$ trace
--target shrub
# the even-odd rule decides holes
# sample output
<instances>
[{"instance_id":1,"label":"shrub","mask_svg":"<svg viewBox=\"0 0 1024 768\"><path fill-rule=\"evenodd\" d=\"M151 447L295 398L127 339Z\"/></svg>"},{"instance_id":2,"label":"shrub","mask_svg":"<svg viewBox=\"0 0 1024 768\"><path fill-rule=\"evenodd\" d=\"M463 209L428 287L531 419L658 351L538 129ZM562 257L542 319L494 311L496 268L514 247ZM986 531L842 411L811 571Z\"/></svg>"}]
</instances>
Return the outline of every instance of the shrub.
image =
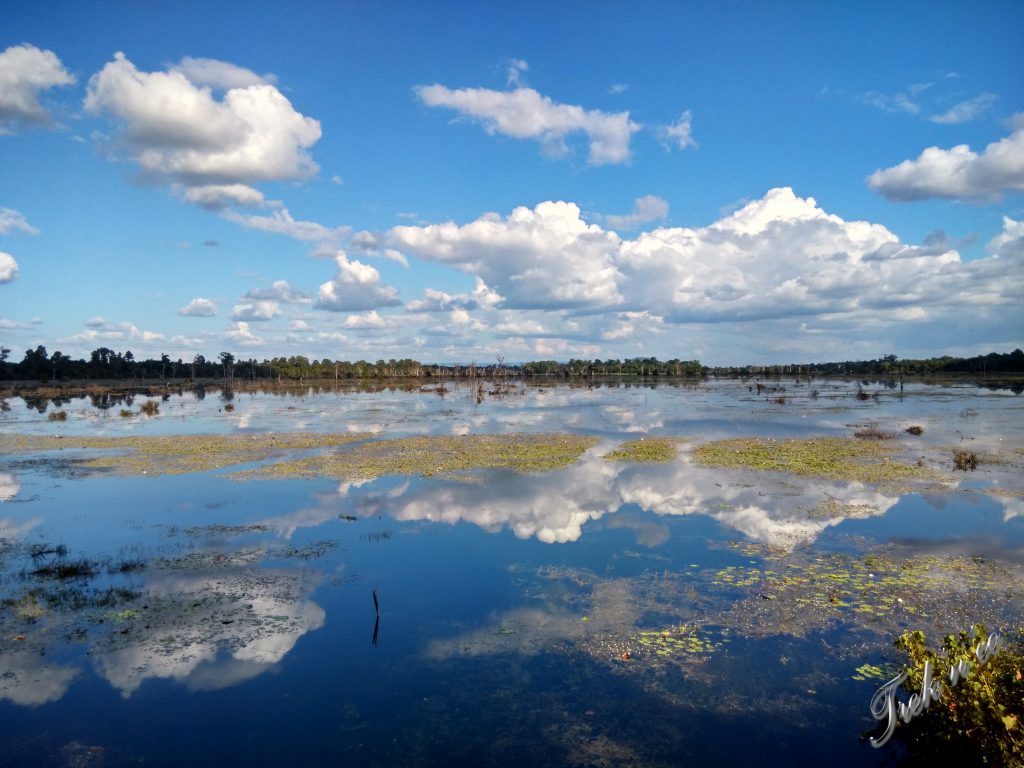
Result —
<instances>
[{"instance_id":1,"label":"shrub","mask_svg":"<svg viewBox=\"0 0 1024 768\"><path fill-rule=\"evenodd\" d=\"M67 414L64 410L59 410L48 413L48 421L58 421L62 422L67 420Z\"/></svg>"},{"instance_id":2,"label":"shrub","mask_svg":"<svg viewBox=\"0 0 1024 768\"><path fill-rule=\"evenodd\" d=\"M980 460L975 452L959 449L954 452L954 465L957 470L964 471L977 469Z\"/></svg>"},{"instance_id":3,"label":"shrub","mask_svg":"<svg viewBox=\"0 0 1024 768\"><path fill-rule=\"evenodd\" d=\"M908 427L905 431L910 434L917 436L923 434L923 427L916 425Z\"/></svg>"},{"instance_id":4,"label":"shrub","mask_svg":"<svg viewBox=\"0 0 1024 768\"><path fill-rule=\"evenodd\" d=\"M159 403L154 400L149 400L140 407L140 412L150 417L157 415L159 410Z\"/></svg>"},{"instance_id":5,"label":"shrub","mask_svg":"<svg viewBox=\"0 0 1024 768\"><path fill-rule=\"evenodd\" d=\"M938 700L908 723L900 722L894 733L911 751L911 764L981 765L1006 766L1024 764L1024 681L1024 628L1018 630L1013 638L1004 638L995 655L980 663L976 650L989 639L984 625L975 625L972 631L946 636L943 643L944 656L927 648L923 632L906 632L896 640L896 647L907 654L910 666L903 686L906 691L920 694L922 687L925 662L931 661L934 680L941 680L943 688ZM950 683L949 670L960 662L971 664L969 672L954 685Z\"/></svg>"},{"instance_id":6,"label":"shrub","mask_svg":"<svg viewBox=\"0 0 1024 768\"><path fill-rule=\"evenodd\" d=\"M893 433L881 430L878 428L877 424L871 423L864 426L854 433L855 437L863 439L867 439L888 440L893 439L897 436Z\"/></svg>"}]
</instances>

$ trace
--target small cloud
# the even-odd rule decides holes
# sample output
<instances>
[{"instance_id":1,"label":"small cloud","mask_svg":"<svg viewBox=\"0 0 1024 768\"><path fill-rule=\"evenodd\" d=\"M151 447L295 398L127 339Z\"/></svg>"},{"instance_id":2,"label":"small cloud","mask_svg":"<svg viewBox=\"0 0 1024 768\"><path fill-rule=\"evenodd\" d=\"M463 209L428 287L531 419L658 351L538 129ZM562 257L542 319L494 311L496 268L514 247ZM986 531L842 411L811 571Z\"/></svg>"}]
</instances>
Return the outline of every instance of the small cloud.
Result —
<instances>
[{"instance_id":1,"label":"small cloud","mask_svg":"<svg viewBox=\"0 0 1024 768\"><path fill-rule=\"evenodd\" d=\"M343 327L348 329L371 330L377 330L387 328L387 321L374 310L371 310L360 314L349 314L343 323Z\"/></svg>"},{"instance_id":2,"label":"small cloud","mask_svg":"<svg viewBox=\"0 0 1024 768\"><path fill-rule=\"evenodd\" d=\"M217 315L217 307L215 303L205 298L195 298L187 305L178 310L178 314L183 316L210 317Z\"/></svg>"},{"instance_id":3,"label":"small cloud","mask_svg":"<svg viewBox=\"0 0 1024 768\"><path fill-rule=\"evenodd\" d=\"M280 302L292 304L311 304L311 298L305 293L295 288L287 280L278 280L273 282L270 288L260 289L252 289L245 294L244 298L257 301L270 302Z\"/></svg>"},{"instance_id":4,"label":"small cloud","mask_svg":"<svg viewBox=\"0 0 1024 768\"><path fill-rule=\"evenodd\" d=\"M690 110L685 110L676 122L659 127L658 133L666 149L673 147L684 150L688 147L696 147L697 145L692 135L692 114Z\"/></svg>"},{"instance_id":5,"label":"small cloud","mask_svg":"<svg viewBox=\"0 0 1024 768\"><path fill-rule=\"evenodd\" d=\"M517 87L522 84L521 75L529 69L528 63L522 59L510 59L507 71L507 83L508 87Z\"/></svg>"},{"instance_id":6,"label":"small cloud","mask_svg":"<svg viewBox=\"0 0 1024 768\"><path fill-rule=\"evenodd\" d=\"M629 85L621 83L615 83L610 86L609 91L610 94L617 95L624 93L629 89Z\"/></svg>"},{"instance_id":7,"label":"small cloud","mask_svg":"<svg viewBox=\"0 0 1024 768\"><path fill-rule=\"evenodd\" d=\"M209 247L220 247L221 243L216 240L206 240L202 242L202 246Z\"/></svg>"},{"instance_id":8,"label":"small cloud","mask_svg":"<svg viewBox=\"0 0 1024 768\"><path fill-rule=\"evenodd\" d=\"M332 311L360 311L401 304L397 289L392 286L381 284L381 274L373 267L356 260L349 260L344 252L338 251L335 257L338 271L334 278L320 286L316 308Z\"/></svg>"},{"instance_id":9,"label":"small cloud","mask_svg":"<svg viewBox=\"0 0 1024 768\"><path fill-rule=\"evenodd\" d=\"M7 253L0 251L0 284L6 284L14 281L19 273L19 267L14 257Z\"/></svg>"},{"instance_id":10,"label":"small cloud","mask_svg":"<svg viewBox=\"0 0 1024 768\"><path fill-rule=\"evenodd\" d=\"M344 182L342 177L337 174L331 175L331 182L336 185L342 185Z\"/></svg>"},{"instance_id":11,"label":"small cloud","mask_svg":"<svg viewBox=\"0 0 1024 768\"><path fill-rule=\"evenodd\" d=\"M908 95L904 93L886 94L874 91L870 91L860 95L860 101L868 105L887 112L911 114L915 115L920 113L920 106Z\"/></svg>"},{"instance_id":12,"label":"small cloud","mask_svg":"<svg viewBox=\"0 0 1024 768\"><path fill-rule=\"evenodd\" d=\"M995 103L998 97L990 93L983 93L975 98L959 102L944 113L938 115L934 115L929 119L933 122L944 124L959 124L971 121L990 109Z\"/></svg>"},{"instance_id":13,"label":"small cloud","mask_svg":"<svg viewBox=\"0 0 1024 768\"><path fill-rule=\"evenodd\" d=\"M34 235L39 233L39 230L29 224L23 215L18 211L13 209L0 207L0 235L6 235L18 230L25 233Z\"/></svg>"},{"instance_id":14,"label":"small cloud","mask_svg":"<svg viewBox=\"0 0 1024 768\"><path fill-rule=\"evenodd\" d=\"M329 228L316 222L293 219L286 207L266 215L244 215L232 210L223 210L221 216L248 229L279 234L301 241L332 244L350 232L350 227Z\"/></svg>"},{"instance_id":15,"label":"small cloud","mask_svg":"<svg viewBox=\"0 0 1024 768\"><path fill-rule=\"evenodd\" d=\"M257 302L244 303L236 305L233 308L230 316L232 320L241 321L255 321L259 322L272 320L280 314L280 307L276 301L255 301Z\"/></svg>"},{"instance_id":16,"label":"small cloud","mask_svg":"<svg viewBox=\"0 0 1024 768\"><path fill-rule=\"evenodd\" d=\"M229 205L236 205L255 208L263 208L266 203L264 196L259 190L244 184L209 184L196 186L173 185L174 192L183 199L208 210L219 211Z\"/></svg>"},{"instance_id":17,"label":"small cloud","mask_svg":"<svg viewBox=\"0 0 1024 768\"><path fill-rule=\"evenodd\" d=\"M645 223L667 218L669 210L669 204L663 199L654 195L646 195L635 200L632 213L625 215L608 215L604 217L605 224L614 229L627 230L634 229Z\"/></svg>"},{"instance_id":18,"label":"small cloud","mask_svg":"<svg viewBox=\"0 0 1024 768\"><path fill-rule=\"evenodd\" d=\"M570 153L566 138L570 134L581 132L586 135L589 142L589 165L627 163L631 157L630 143L633 133L641 129L640 125L630 120L629 111L614 113L585 109L581 106L559 103L531 88L519 87L509 92L480 88L451 89L439 84L415 86L414 92L425 106L449 108L465 116L479 120L489 134L499 134L518 139L533 139L540 142L543 153L550 157L561 157Z\"/></svg>"},{"instance_id":19,"label":"small cloud","mask_svg":"<svg viewBox=\"0 0 1024 768\"><path fill-rule=\"evenodd\" d=\"M22 126L52 126L54 121L50 113L40 102L42 92L58 86L72 85L77 79L68 72L58 57L52 51L40 49L28 44L9 47L0 54L0 135L9 135Z\"/></svg>"},{"instance_id":20,"label":"small cloud","mask_svg":"<svg viewBox=\"0 0 1024 768\"><path fill-rule=\"evenodd\" d=\"M251 333L248 323L243 321L238 321L234 327L230 327L224 331L225 338L244 347L261 346L264 340Z\"/></svg>"},{"instance_id":21,"label":"small cloud","mask_svg":"<svg viewBox=\"0 0 1024 768\"><path fill-rule=\"evenodd\" d=\"M272 75L258 75L250 70L227 62L206 58L195 58L186 56L171 70L181 72L192 83L197 86L206 86L225 91L237 88L247 88L251 86L272 84L276 82L276 77Z\"/></svg>"}]
</instances>

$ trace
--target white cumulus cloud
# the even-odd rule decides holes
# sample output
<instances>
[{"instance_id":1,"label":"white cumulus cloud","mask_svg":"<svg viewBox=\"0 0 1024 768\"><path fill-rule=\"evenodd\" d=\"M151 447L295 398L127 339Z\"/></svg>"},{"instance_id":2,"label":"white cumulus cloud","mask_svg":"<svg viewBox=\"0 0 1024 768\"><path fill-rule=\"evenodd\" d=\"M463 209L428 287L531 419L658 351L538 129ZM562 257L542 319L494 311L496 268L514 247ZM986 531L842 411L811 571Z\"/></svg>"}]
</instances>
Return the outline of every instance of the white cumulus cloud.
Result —
<instances>
[{"instance_id":1,"label":"white cumulus cloud","mask_svg":"<svg viewBox=\"0 0 1024 768\"><path fill-rule=\"evenodd\" d=\"M585 134L589 142L588 163L595 165L623 163L630 159L631 135L642 127L630 120L629 112L609 113L556 102L531 88L519 87L511 91L499 91L482 88L451 89L439 84L415 87L418 98L427 106L453 109L461 114L481 121L488 133L498 133L515 138L539 140L546 153L556 157L568 154L567 135L578 132Z\"/></svg>"},{"instance_id":2,"label":"white cumulus cloud","mask_svg":"<svg viewBox=\"0 0 1024 768\"><path fill-rule=\"evenodd\" d=\"M603 356L628 348L638 353L674 339L697 346L728 340L730 352L715 344L720 354L755 356L770 354L814 354L809 333L797 333L800 326L813 328L818 349L847 350L851 339L873 344L883 336L893 344L918 345L930 335L940 344L943 318L961 317L964 332L983 339L1000 327L1005 336L1007 307L1018 306L1024 291L1024 255L1017 223L1010 219L990 246L992 257L962 261L955 240L930 236L923 245L906 244L884 226L866 221L849 221L821 209L813 199L800 197L788 188L778 188L703 227L656 227L628 239L582 220L578 206L567 202L547 202L514 210L510 215L487 214L472 222L395 227L384 236L404 252L475 275L503 300L480 318L494 335L537 339L526 355L580 354L588 345ZM422 298L406 305L410 312L448 312L448 328L465 327L452 312L469 308L467 298L428 288ZM529 310L545 310L546 317L530 317Z\"/></svg>"},{"instance_id":3,"label":"white cumulus cloud","mask_svg":"<svg viewBox=\"0 0 1024 768\"><path fill-rule=\"evenodd\" d=\"M8 283L15 280L19 271L19 267L13 256L0 250L0 284Z\"/></svg>"},{"instance_id":4,"label":"white cumulus cloud","mask_svg":"<svg viewBox=\"0 0 1024 768\"><path fill-rule=\"evenodd\" d=\"M245 321L239 321L233 326L229 326L224 332L224 337L230 341L244 347L253 347L262 345L265 341L251 332L249 327L249 323Z\"/></svg>"},{"instance_id":5,"label":"white cumulus cloud","mask_svg":"<svg viewBox=\"0 0 1024 768\"><path fill-rule=\"evenodd\" d=\"M989 145L979 154L966 145L958 145L949 150L929 146L916 160L906 160L893 167L876 171L867 178L868 185L890 200L909 201L937 198L972 200L997 200L1004 192L1024 190L1024 114L1018 114L1014 120L1014 129L1010 135Z\"/></svg>"},{"instance_id":6,"label":"white cumulus cloud","mask_svg":"<svg viewBox=\"0 0 1024 768\"><path fill-rule=\"evenodd\" d=\"M232 310L230 318L237 321L268 321L273 319L280 315L280 307L276 301L254 301L235 305Z\"/></svg>"},{"instance_id":7,"label":"white cumulus cloud","mask_svg":"<svg viewBox=\"0 0 1024 768\"><path fill-rule=\"evenodd\" d=\"M16 128L25 125L52 125L53 119L49 112L40 102L40 94L54 87L74 84L75 78L65 68L56 54L48 50L42 50L32 45L24 44L9 47L0 54L0 135L13 133Z\"/></svg>"},{"instance_id":8,"label":"white cumulus cloud","mask_svg":"<svg viewBox=\"0 0 1024 768\"><path fill-rule=\"evenodd\" d=\"M333 311L356 312L401 304L397 290L392 286L382 284L380 273L376 269L357 260L349 260L344 252L339 251L334 258L339 270L332 280L321 285L318 292L317 308Z\"/></svg>"},{"instance_id":9,"label":"white cumulus cloud","mask_svg":"<svg viewBox=\"0 0 1024 768\"><path fill-rule=\"evenodd\" d=\"M1003 220L1003 231L989 242L987 248L990 253L1005 258L1015 258L1019 260L1024 260L1024 220L1018 221L1004 215Z\"/></svg>"},{"instance_id":10,"label":"white cumulus cloud","mask_svg":"<svg viewBox=\"0 0 1024 768\"><path fill-rule=\"evenodd\" d=\"M460 226L452 222L426 226L399 226L391 229L387 235L395 247L425 259L446 263L477 276L505 299L505 306L511 308L557 308L612 304L622 300L618 285L622 277L613 262L621 243L617 235L583 221L579 207L572 203L547 201L532 208L518 207L506 218L491 212L473 222Z\"/></svg>"},{"instance_id":11,"label":"white cumulus cloud","mask_svg":"<svg viewBox=\"0 0 1024 768\"><path fill-rule=\"evenodd\" d=\"M209 207L230 202L252 204L259 193L240 189L260 182L306 179L319 170L308 149L321 138L320 123L297 112L287 98L270 82L234 65L207 59L186 59L177 67L166 71L142 72L121 52L90 80L84 104L87 112L112 115L120 127L120 149L138 164L145 176L185 186L185 198ZM211 85L228 90L218 99Z\"/></svg>"},{"instance_id":12,"label":"white cumulus cloud","mask_svg":"<svg viewBox=\"0 0 1024 768\"><path fill-rule=\"evenodd\" d=\"M191 316L208 317L215 316L217 312L217 307L214 302L204 298L194 298L189 304L179 309L178 314L184 316Z\"/></svg>"}]
</instances>

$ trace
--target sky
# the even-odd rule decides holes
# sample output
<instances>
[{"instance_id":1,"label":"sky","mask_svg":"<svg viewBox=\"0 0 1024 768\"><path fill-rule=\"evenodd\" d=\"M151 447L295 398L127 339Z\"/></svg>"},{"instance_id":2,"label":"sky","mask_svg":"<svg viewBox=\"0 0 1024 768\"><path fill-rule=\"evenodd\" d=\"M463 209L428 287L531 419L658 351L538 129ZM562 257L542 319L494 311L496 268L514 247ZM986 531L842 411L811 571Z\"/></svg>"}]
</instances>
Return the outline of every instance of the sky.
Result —
<instances>
[{"instance_id":1,"label":"sky","mask_svg":"<svg viewBox=\"0 0 1024 768\"><path fill-rule=\"evenodd\" d=\"M294 2L83 2L4 3L0 28L0 343L16 362L37 345L78 358L99 347L182 360L228 351L243 359L298 355L336 360L408 358L442 363L654 357L728 365L976 354L1024 347L1024 8L1021 2L874 3L846 2Z\"/></svg>"}]
</instances>

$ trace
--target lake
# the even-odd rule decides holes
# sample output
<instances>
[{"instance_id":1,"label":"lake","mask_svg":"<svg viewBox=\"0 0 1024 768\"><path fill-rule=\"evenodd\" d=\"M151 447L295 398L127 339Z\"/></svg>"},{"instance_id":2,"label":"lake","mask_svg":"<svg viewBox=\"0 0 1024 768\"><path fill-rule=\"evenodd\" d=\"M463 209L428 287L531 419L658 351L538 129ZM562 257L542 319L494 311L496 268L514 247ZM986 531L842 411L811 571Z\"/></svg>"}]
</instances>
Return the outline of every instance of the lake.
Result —
<instances>
[{"instance_id":1,"label":"lake","mask_svg":"<svg viewBox=\"0 0 1024 768\"><path fill-rule=\"evenodd\" d=\"M191 391L50 401L8 397L0 414L0 720L0 764L37 766L376 765L663 766L688 764L779 765L892 765L904 754L898 742L874 750L863 737L878 730L867 707L875 690L901 668L892 640L903 630L923 629L932 645L976 622L1007 631L1024 620L1024 396L964 382L900 383L792 378L660 383L435 382L425 387Z\"/></svg>"}]
</instances>

